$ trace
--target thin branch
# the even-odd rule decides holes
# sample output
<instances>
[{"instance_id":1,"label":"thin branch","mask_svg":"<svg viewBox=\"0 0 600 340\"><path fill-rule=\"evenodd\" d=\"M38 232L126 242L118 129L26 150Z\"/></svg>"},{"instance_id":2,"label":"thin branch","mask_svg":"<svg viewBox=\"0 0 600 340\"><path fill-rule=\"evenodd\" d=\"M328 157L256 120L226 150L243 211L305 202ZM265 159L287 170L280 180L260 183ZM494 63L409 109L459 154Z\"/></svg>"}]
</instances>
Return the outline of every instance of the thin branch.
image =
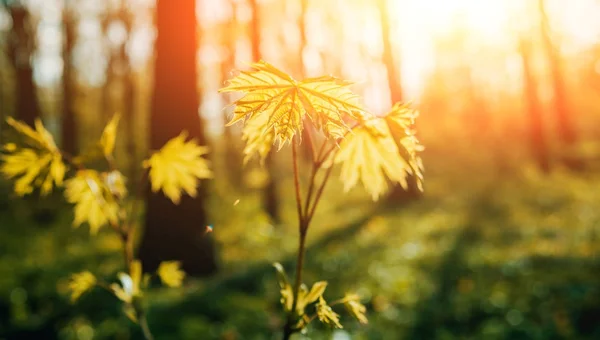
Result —
<instances>
[{"instance_id":1,"label":"thin branch","mask_svg":"<svg viewBox=\"0 0 600 340\"><path fill-rule=\"evenodd\" d=\"M302 228L304 219L304 216L302 210L302 202L300 185L299 180L299 176L297 156L297 152L296 137L294 137L294 141L292 143L293 170L294 172L294 181L296 200L297 210L299 221L299 227Z\"/></svg>"}]
</instances>

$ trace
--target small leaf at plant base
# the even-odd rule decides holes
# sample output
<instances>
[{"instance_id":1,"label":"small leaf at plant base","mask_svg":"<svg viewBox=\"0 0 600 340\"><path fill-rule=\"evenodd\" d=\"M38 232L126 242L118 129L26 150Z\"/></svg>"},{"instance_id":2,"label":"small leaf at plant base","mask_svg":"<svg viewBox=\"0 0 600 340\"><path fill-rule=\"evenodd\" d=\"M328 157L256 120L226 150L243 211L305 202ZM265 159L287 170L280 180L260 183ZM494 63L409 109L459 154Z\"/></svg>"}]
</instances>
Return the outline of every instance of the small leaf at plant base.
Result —
<instances>
[{"instance_id":1,"label":"small leaf at plant base","mask_svg":"<svg viewBox=\"0 0 600 340\"><path fill-rule=\"evenodd\" d=\"M185 277L185 272L180 269L180 265L181 265L179 261L165 261L160 263L157 273L164 284L170 287L180 287Z\"/></svg>"},{"instance_id":2,"label":"small leaf at plant base","mask_svg":"<svg viewBox=\"0 0 600 340\"><path fill-rule=\"evenodd\" d=\"M366 312L366 308L360 301L360 297L355 294L347 294L343 299L344 305L350 314L362 324L367 324L368 320L365 314Z\"/></svg>"},{"instance_id":3,"label":"small leaf at plant base","mask_svg":"<svg viewBox=\"0 0 600 340\"><path fill-rule=\"evenodd\" d=\"M292 310L293 300L293 291L292 287L289 283L285 271L283 267L280 263L274 263L273 265L277 272L278 284L280 288L280 293L281 297L280 301L284 307L285 312L289 312Z\"/></svg>"},{"instance_id":4,"label":"small leaf at plant base","mask_svg":"<svg viewBox=\"0 0 600 340\"><path fill-rule=\"evenodd\" d=\"M90 290L95 286L97 281L95 276L89 271L85 271L79 273L73 274L70 279L68 286L71 293L71 302L75 302L86 292Z\"/></svg>"},{"instance_id":5,"label":"small leaf at plant base","mask_svg":"<svg viewBox=\"0 0 600 340\"><path fill-rule=\"evenodd\" d=\"M141 263L138 259L132 262L130 268L129 273L125 273L121 272L118 275L121 285L114 283L110 285L110 287L115 296L122 301L128 304L132 303L134 298L138 297L142 295L141 287L142 275L142 270Z\"/></svg>"},{"instance_id":6,"label":"small leaf at plant base","mask_svg":"<svg viewBox=\"0 0 600 340\"><path fill-rule=\"evenodd\" d=\"M310 304L318 300L323 294L326 288L328 283L325 281L319 281L319 282L314 283L310 291L305 297L305 304Z\"/></svg>"},{"instance_id":7,"label":"small leaf at plant base","mask_svg":"<svg viewBox=\"0 0 600 340\"><path fill-rule=\"evenodd\" d=\"M138 323L138 318L137 313L134 307L130 304L125 304L123 307L123 311L124 313L127 317L129 319L133 322L136 323Z\"/></svg>"},{"instance_id":8,"label":"small leaf at plant base","mask_svg":"<svg viewBox=\"0 0 600 340\"><path fill-rule=\"evenodd\" d=\"M110 158L114 150L115 146L118 124L120 119L120 115L115 114L111 120L106 126L103 132L100 140L100 144L105 157Z\"/></svg>"},{"instance_id":9,"label":"small leaf at plant base","mask_svg":"<svg viewBox=\"0 0 600 340\"><path fill-rule=\"evenodd\" d=\"M279 286L283 289L284 288L290 285L284 268L283 267L280 263L276 262L277 263L273 263L273 265L277 272L277 277Z\"/></svg>"},{"instance_id":10,"label":"small leaf at plant base","mask_svg":"<svg viewBox=\"0 0 600 340\"><path fill-rule=\"evenodd\" d=\"M152 191L155 192L162 190L164 194L176 204L180 202L182 191L193 197L197 196L197 188L199 180L213 177L208 165L208 161L201 156L208 154L208 148L200 146L193 141L186 141L187 134L183 132L180 135L170 140L157 152L144 162L144 167L150 168L149 173Z\"/></svg>"},{"instance_id":11,"label":"small leaf at plant base","mask_svg":"<svg viewBox=\"0 0 600 340\"><path fill-rule=\"evenodd\" d=\"M332 309L326 302L322 297L320 297L316 307L317 311L317 314L319 321L334 328L343 328L339 321L339 315L332 310Z\"/></svg>"}]
</instances>

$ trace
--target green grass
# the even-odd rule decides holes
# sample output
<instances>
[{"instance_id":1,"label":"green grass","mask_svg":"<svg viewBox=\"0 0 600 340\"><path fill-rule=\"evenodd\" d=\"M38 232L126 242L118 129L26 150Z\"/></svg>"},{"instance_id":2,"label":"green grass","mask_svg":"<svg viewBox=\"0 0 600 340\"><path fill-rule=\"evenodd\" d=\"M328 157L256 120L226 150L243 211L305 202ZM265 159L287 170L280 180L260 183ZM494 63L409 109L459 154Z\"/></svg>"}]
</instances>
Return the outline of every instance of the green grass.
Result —
<instances>
[{"instance_id":1,"label":"green grass","mask_svg":"<svg viewBox=\"0 0 600 340\"><path fill-rule=\"evenodd\" d=\"M402 207L371 203L359 188L342 197L338 180L332 182L310 230L305 277L306 284L323 279L331 282L324 296L330 301L350 290L365 296L370 324L361 327L342 311L343 324L353 339L596 339L600 337L600 328L594 318L600 311L599 228L600 177L593 175L574 175L558 170L547 178L526 167L510 174L467 175L460 168L469 164L429 171L425 197ZM141 337L136 328L121 315L118 302L99 289L86 295L76 305L69 305L63 280L72 272L88 269L106 278L114 277L121 263L118 241L107 232L91 239L86 228L72 230L68 208L57 199L20 201L12 199L5 184L0 197L0 297L0 338L90 339L128 339ZM260 199L256 190L238 191L222 180L211 184L213 193L209 208L222 266L221 272L215 277L202 281L190 280L181 291L155 290L149 312L149 322L158 339L276 339L282 322L272 261L281 261L289 272L293 267L297 238L293 203L288 178L282 178L280 183L283 223L274 226L260 209ZM330 339L333 332L315 324L309 331L310 339Z\"/></svg>"}]
</instances>

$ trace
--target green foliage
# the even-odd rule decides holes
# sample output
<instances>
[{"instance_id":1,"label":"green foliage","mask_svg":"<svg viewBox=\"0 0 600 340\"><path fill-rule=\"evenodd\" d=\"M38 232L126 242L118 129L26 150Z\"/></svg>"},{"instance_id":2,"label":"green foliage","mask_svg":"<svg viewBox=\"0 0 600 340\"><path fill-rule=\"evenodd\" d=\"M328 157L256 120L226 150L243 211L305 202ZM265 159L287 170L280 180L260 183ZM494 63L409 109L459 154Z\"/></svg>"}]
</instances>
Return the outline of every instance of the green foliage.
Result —
<instances>
[{"instance_id":1,"label":"green foliage","mask_svg":"<svg viewBox=\"0 0 600 340\"><path fill-rule=\"evenodd\" d=\"M11 142L4 145L0 172L8 179L15 179L14 192L20 196L31 193L35 187L39 187L41 196L49 194L54 187L65 185L64 196L67 202L74 205L74 226L89 224L91 235L97 235L101 227L108 226L123 241L121 246L128 272L118 272L119 283L106 282L88 270L71 275L68 286L72 302L79 300L82 295L97 286L103 288L123 303L123 310L129 319L140 324L146 338L152 338L145 318L143 293L149 286L150 276L142 277L141 262L133 257L132 238L136 224L131 215L134 210L128 202L127 179L115 166L113 154L117 138L119 116L115 116L104 129L100 140L97 144L109 170L88 168L84 162L98 157L97 149L92 149L90 154L75 156L63 154L56 146L52 137L39 120L35 124L35 130L22 123L9 118L7 122L23 139L22 145ZM149 178L153 191L162 190L174 203L178 203L183 192L195 196L199 178L208 178L211 174L206 160L201 157L209 151L191 141L185 141L187 136L183 133L170 141L143 163L143 168L149 168ZM170 261L161 263L157 274L167 287L181 287L185 275L177 262ZM134 206L141 203L141 197L132 197ZM67 162L77 171L67 173Z\"/></svg>"},{"instance_id":2,"label":"green foliage","mask_svg":"<svg viewBox=\"0 0 600 340\"><path fill-rule=\"evenodd\" d=\"M281 265L276 263L281 299L287 319L283 332L286 340L294 333L303 331L316 316L324 324L342 329L338 316L322 297L328 282L318 281L310 290L301 282L306 236L318 204L331 173L334 164L342 164L341 178L346 192L356 185L360 179L375 201L388 190L388 182L396 182L407 188L407 176L414 173L422 190L422 165L417 153L422 150L412 130L417 113L404 105L396 104L386 118L376 117L361 106L356 95L349 88L350 82L330 77L309 78L299 81L264 61L252 65L253 71L244 71L230 80L219 92L240 92L244 95L235 103L234 115L228 125L244 120L242 138L246 143L244 164L257 153L262 163L270 152L273 144L278 142L279 150L286 144L291 144L295 194L300 235L295 283L291 286ZM300 179L296 149L305 125L312 125L311 131L321 131L325 140L317 147L317 137L309 133L313 164L305 199L300 189ZM361 322L366 322L365 309L357 299L342 301ZM315 303L316 315L308 315L305 308ZM317 182L317 173L324 169L325 175L321 182Z\"/></svg>"}]
</instances>

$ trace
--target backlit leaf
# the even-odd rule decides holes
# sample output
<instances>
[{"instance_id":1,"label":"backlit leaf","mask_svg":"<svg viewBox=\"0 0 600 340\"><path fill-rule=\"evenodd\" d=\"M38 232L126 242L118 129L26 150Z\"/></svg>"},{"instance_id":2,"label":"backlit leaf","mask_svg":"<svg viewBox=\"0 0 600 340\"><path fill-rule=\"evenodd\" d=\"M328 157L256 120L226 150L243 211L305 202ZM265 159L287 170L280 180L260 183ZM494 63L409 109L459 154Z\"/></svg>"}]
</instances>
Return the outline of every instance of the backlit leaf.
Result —
<instances>
[{"instance_id":1,"label":"backlit leaf","mask_svg":"<svg viewBox=\"0 0 600 340\"><path fill-rule=\"evenodd\" d=\"M97 281L95 276L89 271L84 271L84 272L73 274L70 279L68 286L71 293L71 302L77 301L83 294L91 289L95 286Z\"/></svg>"},{"instance_id":2,"label":"backlit leaf","mask_svg":"<svg viewBox=\"0 0 600 340\"><path fill-rule=\"evenodd\" d=\"M413 171L410 165L403 159L395 142L383 118L376 118L365 122L357 127L341 141L339 150L333 162L342 164L340 177L346 191L355 186L360 180L375 201L389 189L388 180L400 183L403 187L407 187L406 175Z\"/></svg>"},{"instance_id":3,"label":"backlit leaf","mask_svg":"<svg viewBox=\"0 0 600 340\"><path fill-rule=\"evenodd\" d=\"M186 141L187 133L181 133L180 135L170 140L157 152L144 162L144 166L150 169L149 174L152 191L155 192L161 191L176 204L180 202L182 191L194 198L197 194L197 190L199 179L212 178L212 173L208 166L208 161L202 156L208 153L208 148L200 146L193 141Z\"/></svg>"},{"instance_id":4,"label":"backlit leaf","mask_svg":"<svg viewBox=\"0 0 600 340\"><path fill-rule=\"evenodd\" d=\"M244 164L245 164L257 155L262 165L270 151L274 142L275 136L274 130L267 130L268 116L266 115L259 115L252 119L248 120L242 130L242 138L246 143L243 151L244 155Z\"/></svg>"},{"instance_id":5,"label":"backlit leaf","mask_svg":"<svg viewBox=\"0 0 600 340\"><path fill-rule=\"evenodd\" d=\"M43 126L40 120L36 120L35 126L35 130L25 124L10 118L6 122L24 137L25 147L20 147L14 143L8 143L2 149L4 153L0 158L2 162L0 169L0 173L5 177L9 179L15 179L14 191L17 195L22 196L31 193L35 187L39 187L41 196L49 194L55 186L62 186L64 177L67 170L59 150L57 148L51 135Z\"/></svg>"},{"instance_id":6,"label":"backlit leaf","mask_svg":"<svg viewBox=\"0 0 600 340\"><path fill-rule=\"evenodd\" d=\"M396 103L390 112L385 116L385 120L396 143L399 148L401 153L405 158L410 166L416 179L418 188L423 191L423 174L422 176L423 166L422 161L418 154L425 149L419 142L415 134L413 127L415 120L418 116L418 111L410 108L408 104Z\"/></svg>"},{"instance_id":7,"label":"backlit leaf","mask_svg":"<svg viewBox=\"0 0 600 340\"><path fill-rule=\"evenodd\" d=\"M368 320L365 314L366 312L366 308L360 301L360 297L355 294L347 294L342 300L348 312L358 321L362 324L367 324Z\"/></svg>"},{"instance_id":8,"label":"backlit leaf","mask_svg":"<svg viewBox=\"0 0 600 340\"><path fill-rule=\"evenodd\" d=\"M334 328L343 328L339 320L339 315L332 310L332 309L326 302L322 297L320 297L316 307L317 309L317 314L319 321L326 325L330 326Z\"/></svg>"},{"instance_id":9,"label":"backlit leaf","mask_svg":"<svg viewBox=\"0 0 600 340\"><path fill-rule=\"evenodd\" d=\"M120 115L116 114L106 126L103 132L100 140L100 144L104 153L105 157L111 157L114 150L116 139L118 124L120 119Z\"/></svg>"},{"instance_id":10,"label":"backlit leaf","mask_svg":"<svg viewBox=\"0 0 600 340\"><path fill-rule=\"evenodd\" d=\"M273 265L277 272L278 283L280 288L281 300L282 305L284 306L284 311L288 312L292 310L293 300L293 291L292 287L289 283L287 276L283 267L280 263L274 263Z\"/></svg>"},{"instance_id":11,"label":"backlit leaf","mask_svg":"<svg viewBox=\"0 0 600 340\"><path fill-rule=\"evenodd\" d=\"M84 223L89 223L91 234L96 234L99 228L109 223L118 224L119 216L119 206L106 181L106 174L101 174L94 170L79 170L74 177L66 181L65 198L70 203L75 204L75 218L73 224L76 227Z\"/></svg>"},{"instance_id":12,"label":"backlit leaf","mask_svg":"<svg viewBox=\"0 0 600 340\"><path fill-rule=\"evenodd\" d=\"M325 281L321 281L314 283L311 289L305 298L305 303L308 304L312 303L318 300L323 294L324 293L328 283Z\"/></svg>"},{"instance_id":13,"label":"backlit leaf","mask_svg":"<svg viewBox=\"0 0 600 340\"><path fill-rule=\"evenodd\" d=\"M160 263L157 273L164 284L170 287L180 287L185 277L185 272L181 270L180 266L180 262L176 261L165 261Z\"/></svg>"},{"instance_id":14,"label":"backlit leaf","mask_svg":"<svg viewBox=\"0 0 600 340\"><path fill-rule=\"evenodd\" d=\"M230 80L227 85L219 92L243 92L243 97L235 102L234 116L228 125L233 124L241 120L245 120L247 124L253 120L265 115L260 122L252 127L260 131L253 134L252 140L258 145L255 139L261 137L266 139L263 143L278 142L280 148L285 144L290 142L294 136L301 133L305 116L309 117L312 122L330 138L335 139L340 138L344 132L349 130L344 121L346 115L355 119L367 113L359 106L357 98L348 87L351 83L332 77L309 78L302 81L297 81L284 72L265 62L261 61L252 65L253 71L243 71L237 76Z\"/></svg>"},{"instance_id":15,"label":"backlit leaf","mask_svg":"<svg viewBox=\"0 0 600 340\"><path fill-rule=\"evenodd\" d=\"M134 260L131 264L129 269L129 273L125 273L121 272L118 275L121 284L114 283L110 285L110 287L116 297L122 301L128 304L132 303L133 299L142 295L141 287L142 275L142 268L140 260Z\"/></svg>"}]
</instances>

